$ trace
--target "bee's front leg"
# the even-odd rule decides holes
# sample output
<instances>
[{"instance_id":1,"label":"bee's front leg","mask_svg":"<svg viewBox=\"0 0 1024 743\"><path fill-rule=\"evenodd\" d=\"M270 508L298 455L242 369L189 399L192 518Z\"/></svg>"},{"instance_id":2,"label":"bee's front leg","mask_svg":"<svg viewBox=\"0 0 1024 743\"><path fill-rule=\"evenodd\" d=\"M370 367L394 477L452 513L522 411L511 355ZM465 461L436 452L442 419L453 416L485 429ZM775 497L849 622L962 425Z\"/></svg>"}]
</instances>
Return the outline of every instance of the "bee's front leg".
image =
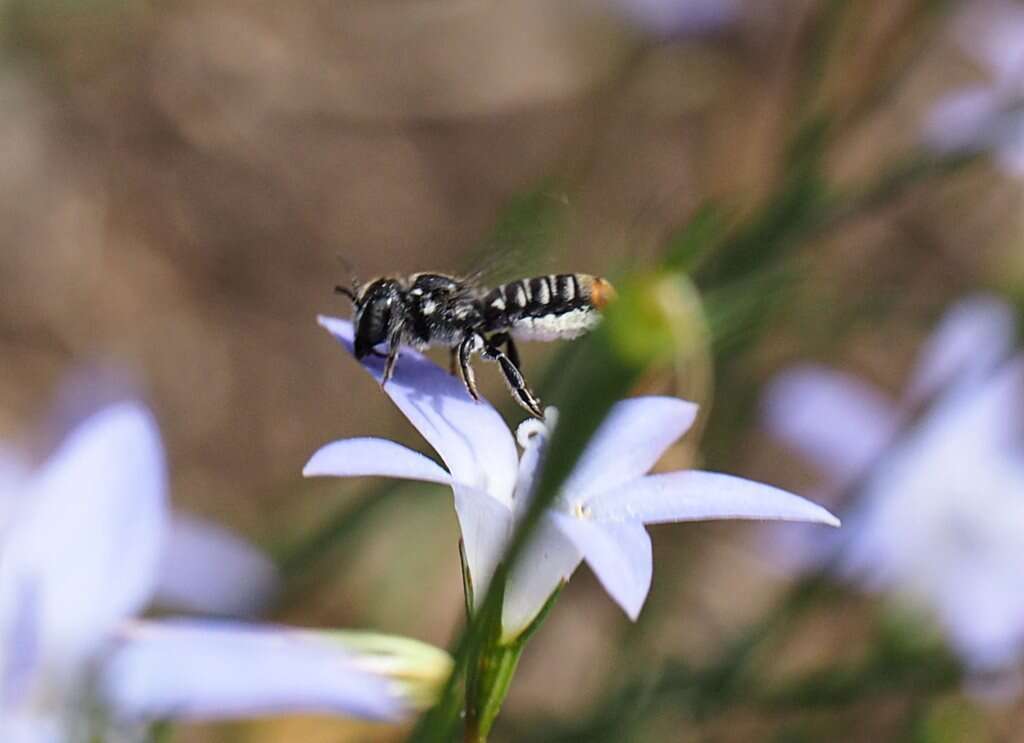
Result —
<instances>
[{"instance_id":1,"label":"bee's front leg","mask_svg":"<svg viewBox=\"0 0 1024 743\"><path fill-rule=\"evenodd\" d=\"M392 329L389 335L388 342L388 350L384 366L381 382L382 388L392 378L399 354L403 327L403 323L397 323Z\"/></svg>"},{"instance_id":2,"label":"bee's front leg","mask_svg":"<svg viewBox=\"0 0 1024 743\"><path fill-rule=\"evenodd\" d=\"M480 397L476 384L475 375L471 365L471 355L483 348L484 342L481 336L474 333L464 338L453 352L453 361L456 355L466 389L474 400L479 401Z\"/></svg>"}]
</instances>

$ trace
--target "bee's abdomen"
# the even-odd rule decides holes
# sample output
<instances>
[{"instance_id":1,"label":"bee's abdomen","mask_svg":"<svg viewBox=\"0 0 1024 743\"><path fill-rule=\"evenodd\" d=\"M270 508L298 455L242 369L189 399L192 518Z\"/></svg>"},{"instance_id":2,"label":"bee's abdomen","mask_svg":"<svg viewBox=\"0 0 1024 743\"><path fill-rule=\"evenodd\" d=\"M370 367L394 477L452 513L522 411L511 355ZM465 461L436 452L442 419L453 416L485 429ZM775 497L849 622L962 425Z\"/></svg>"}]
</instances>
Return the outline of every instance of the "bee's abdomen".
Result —
<instances>
[{"instance_id":1,"label":"bee's abdomen","mask_svg":"<svg viewBox=\"0 0 1024 743\"><path fill-rule=\"evenodd\" d=\"M612 296L611 286L606 280L585 274L557 274L519 280L497 287L480 300L488 327L493 330L509 330L515 337L526 340L551 340L577 337L593 328L600 319L599 311Z\"/></svg>"}]
</instances>

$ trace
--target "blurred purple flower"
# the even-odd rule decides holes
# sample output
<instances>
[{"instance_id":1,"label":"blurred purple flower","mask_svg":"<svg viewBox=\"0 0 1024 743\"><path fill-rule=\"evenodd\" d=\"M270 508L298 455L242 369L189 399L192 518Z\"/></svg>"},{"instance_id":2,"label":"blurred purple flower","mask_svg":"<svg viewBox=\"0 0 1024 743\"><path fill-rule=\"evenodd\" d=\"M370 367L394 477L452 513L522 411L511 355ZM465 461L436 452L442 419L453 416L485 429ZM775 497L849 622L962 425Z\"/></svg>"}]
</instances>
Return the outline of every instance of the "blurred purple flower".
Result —
<instances>
[{"instance_id":1,"label":"blurred purple flower","mask_svg":"<svg viewBox=\"0 0 1024 743\"><path fill-rule=\"evenodd\" d=\"M705 34L719 30L735 20L739 16L742 0L603 0L610 8L647 33L664 38Z\"/></svg>"},{"instance_id":2,"label":"blurred purple flower","mask_svg":"<svg viewBox=\"0 0 1024 743\"><path fill-rule=\"evenodd\" d=\"M1001 670L1016 664L1024 654L1024 454L1019 437L1024 416L1024 355L1007 360L1014 343L1013 312L999 300L981 296L964 300L950 310L926 346L905 396L896 403L861 381L836 371L807 367L783 373L768 389L765 405L767 428L816 463L836 488L863 482L863 491L848 516L843 534L835 539L807 538L813 563L834 559L839 572L870 589L892 592L934 613L953 646L970 668L979 671Z\"/></svg>"},{"instance_id":3,"label":"blurred purple flower","mask_svg":"<svg viewBox=\"0 0 1024 743\"><path fill-rule=\"evenodd\" d=\"M124 634L120 628L148 604L157 585L169 524L164 456L157 428L149 412L136 402L124 402L105 408L73 429L49 460L32 472L7 455L0 475L0 741L57 741L82 739L97 677L113 719L176 713L212 717L296 709L327 711L390 719L404 709L388 681L355 667L352 653L336 642L316 640L314 634L204 622L178 625L153 622ZM211 543L206 532L198 542L205 550Z\"/></svg>"},{"instance_id":4,"label":"blurred purple flower","mask_svg":"<svg viewBox=\"0 0 1024 743\"><path fill-rule=\"evenodd\" d=\"M670 445L682 436L695 419L696 405L675 398L643 397L619 402L596 434L538 528L525 554L511 573L504 598L503 628L506 639L517 636L537 615L552 593L586 560L607 591L632 619L636 618L649 592L652 570L651 543L644 524L715 519L785 519L838 525L838 521L824 509L799 497L771 487L723 474L693 471L646 475ZM524 422L514 437L497 411L485 402L471 400L460 381L414 351L403 348L403 359L384 391L438 453L448 470L421 454L390 441L376 438L345 439L325 446L312 456L303 473L309 476L384 476L440 483L452 487L475 597L481 598L532 495L534 479L553 420ZM321 318L319 322L352 352L352 324L340 319ZM363 364L379 382L383 368L379 359L367 356ZM516 438L524 450L521 459L517 456Z\"/></svg>"},{"instance_id":5,"label":"blurred purple flower","mask_svg":"<svg viewBox=\"0 0 1024 743\"><path fill-rule=\"evenodd\" d=\"M980 149L992 151L1001 168L1014 177L1024 177L1024 7L1002 0L983 0L966 5L957 25L957 32L961 45L991 76L991 82L966 87L940 100L930 112L925 124L924 134L926 143L938 151L948 153Z\"/></svg>"}]
</instances>

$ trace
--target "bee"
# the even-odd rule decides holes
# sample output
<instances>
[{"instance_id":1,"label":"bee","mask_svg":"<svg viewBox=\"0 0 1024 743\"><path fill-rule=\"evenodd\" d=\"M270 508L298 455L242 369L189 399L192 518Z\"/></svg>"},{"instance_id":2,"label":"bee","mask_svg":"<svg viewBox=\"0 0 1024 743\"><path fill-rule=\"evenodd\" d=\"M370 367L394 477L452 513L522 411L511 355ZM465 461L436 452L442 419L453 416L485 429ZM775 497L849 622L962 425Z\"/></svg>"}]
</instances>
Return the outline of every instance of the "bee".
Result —
<instances>
[{"instance_id":1,"label":"bee","mask_svg":"<svg viewBox=\"0 0 1024 743\"><path fill-rule=\"evenodd\" d=\"M534 417L543 419L542 403L528 387L521 370L516 341L574 339L593 329L601 319L600 311L616 296L613 286L604 278L582 273L549 275L516 280L489 290L451 276L437 273L417 273L406 277L392 276L378 278L361 285L353 276L351 288L338 285L335 291L348 297L354 305L355 355L359 360L372 353L386 358L381 385L385 385L392 377L403 342L419 350L439 346L449 348L451 373L460 370L463 383L474 400L480 399L471 362L474 354L498 364L515 401ZM384 354L376 348L385 343Z\"/></svg>"}]
</instances>

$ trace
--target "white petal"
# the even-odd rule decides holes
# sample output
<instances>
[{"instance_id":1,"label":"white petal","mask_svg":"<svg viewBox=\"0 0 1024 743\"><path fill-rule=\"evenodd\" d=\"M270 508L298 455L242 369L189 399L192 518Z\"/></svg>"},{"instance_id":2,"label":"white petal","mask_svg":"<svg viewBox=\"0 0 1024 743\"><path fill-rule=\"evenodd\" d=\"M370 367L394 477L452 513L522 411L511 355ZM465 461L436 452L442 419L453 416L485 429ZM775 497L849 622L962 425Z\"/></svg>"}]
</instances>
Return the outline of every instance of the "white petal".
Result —
<instances>
[{"instance_id":1,"label":"white petal","mask_svg":"<svg viewBox=\"0 0 1024 743\"><path fill-rule=\"evenodd\" d=\"M597 521L637 521L645 523L656 523L726 519L778 520L813 522L839 527L839 520L825 509L801 497L774 487L726 474L693 470L646 476L593 499L589 504L590 515Z\"/></svg>"},{"instance_id":2,"label":"white petal","mask_svg":"<svg viewBox=\"0 0 1024 743\"><path fill-rule=\"evenodd\" d=\"M444 469L424 455L389 440L377 438L354 438L340 440L326 445L316 452L305 466L303 473L305 477L324 476L350 477L357 476L381 476L449 484L452 478Z\"/></svg>"},{"instance_id":3,"label":"white petal","mask_svg":"<svg viewBox=\"0 0 1024 743\"><path fill-rule=\"evenodd\" d=\"M562 489L574 498L584 498L641 476L650 470L669 446L679 439L692 424L697 414L698 405L676 398L651 396L628 399L616 404L596 433Z\"/></svg>"},{"instance_id":4,"label":"white petal","mask_svg":"<svg viewBox=\"0 0 1024 743\"><path fill-rule=\"evenodd\" d=\"M551 519L547 517L541 520L532 536L529 544L510 574L505 590L502 619L503 637L508 640L516 637L532 622L561 582L567 581L581 561L582 555L572 542L561 532Z\"/></svg>"},{"instance_id":5,"label":"white petal","mask_svg":"<svg viewBox=\"0 0 1024 743\"><path fill-rule=\"evenodd\" d=\"M9 574L4 579L15 581L3 592L11 601L0 609L0 723L7 711L18 707L26 696L32 693L41 680L42 666L38 595L31 580L25 576L13 576Z\"/></svg>"},{"instance_id":6,"label":"white petal","mask_svg":"<svg viewBox=\"0 0 1024 743\"><path fill-rule=\"evenodd\" d=\"M0 540L10 521L14 518L15 511L22 503L22 496L25 490L24 486L30 474L28 469L17 453L0 445Z\"/></svg>"},{"instance_id":7,"label":"white petal","mask_svg":"<svg viewBox=\"0 0 1024 743\"><path fill-rule=\"evenodd\" d=\"M41 714L32 710L16 710L10 712L6 711L0 717L0 739L6 743L65 743L73 739L74 731L70 730L67 721L60 718L59 714L55 712Z\"/></svg>"},{"instance_id":8,"label":"white petal","mask_svg":"<svg viewBox=\"0 0 1024 743\"><path fill-rule=\"evenodd\" d=\"M858 475L880 455L898 428L896 409L880 392L847 374L816 366L800 366L781 373L769 385L762 402L764 423L772 434L807 457L826 474L837 480L845 480Z\"/></svg>"},{"instance_id":9,"label":"white petal","mask_svg":"<svg viewBox=\"0 0 1024 743\"><path fill-rule=\"evenodd\" d=\"M1004 364L988 378L974 384L962 383L941 398L908 438L907 447L916 451L933 462L932 471L948 470L951 463L961 460L1001 454L1007 456L1007 449L1013 446L1020 431L1021 417L1024 413L1024 355L1019 355Z\"/></svg>"},{"instance_id":10,"label":"white petal","mask_svg":"<svg viewBox=\"0 0 1024 743\"><path fill-rule=\"evenodd\" d=\"M74 429L32 482L28 508L19 509L17 521L11 525L0 570L0 607L10 600L11 575L31 580L39 602L41 642L46 655L68 663L93 650L120 621L140 610L148 602L155 584L166 524L166 478L162 448L156 426L148 411L136 403L122 403L97 413Z\"/></svg>"},{"instance_id":11,"label":"white petal","mask_svg":"<svg viewBox=\"0 0 1024 743\"><path fill-rule=\"evenodd\" d=\"M383 389L412 424L439 454L455 479L511 501L518 463L514 439L503 419L494 408L484 401L473 401L461 381L414 350L403 347L392 379ZM318 321L351 352L353 348L351 322L321 316ZM361 363L378 381L382 378L383 359L368 355Z\"/></svg>"},{"instance_id":12,"label":"white petal","mask_svg":"<svg viewBox=\"0 0 1024 743\"><path fill-rule=\"evenodd\" d=\"M514 524L511 508L483 491L474 489L457 482L453 486L456 507L466 558L473 583L474 597L478 603L483 601L492 578L508 544Z\"/></svg>"},{"instance_id":13,"label":"white petal","mask_svg":"<svg viewBox=\"0 0 1024 743\"><path fill-rule=\"evenodd\" d=\"M209 622L164 621L139 623L129 628L103 667L102 689L116 716L129 720L163 719L212 720L294 713L325 713L386 720L398 718L404 710L387 680L354 668L350 653L328 634L271 627Z\"/></svg>"},{"instance_id":14,"label":"white petal","mask_svg":"<svg viewBox=\"0 0 1024 743\"><path fill-rule=\"evenodd\" d=\"M1024 647L1024 601L1021 597L1024 578L1020 574L1004 575L1010 571L979 570L983 565L963 565L960 574L937 599L940 619L954 647L972 668L983 670L1010 668L1018 664Z\"/></svg>"},{"instance_id":15,"label":"white petal","mask_svg":"<svg viewBox=\"0 0 1024 743\"><path fill-rule=\"evenodd\" d=\"M929 398L951 383L972 384L985 377L1009 354L1015 343L1016 325L1013 309L1005 302L994 296L976 295L960 301L948 310L939 326L925 345L908 391L909 401L916 402Z\"/></svg>"},{"instance_id":16,"label":"white petal","mask_svg":"<svg viewBox=\"0 0 1024 743\"><path fill-rule=\"evenodd\" d=\"M618 603L632 620L636 620L649 592L652 576L652 549L649 535L640 523L608 523L579 519L564 513L552 512L552 516L558 527L578 549L610 596Z\"/></svg>"},{"instance_id":17,"label":"white petal","mask_svg":"<svg viewBox=\"0 0 1024 743\"><path fill-rule=\"evenodd\" d=\"M175 514L172 518L154 601L164 607L200 613L242 616L255 613L267 605L278 589L279 575L272 561L255 547L236 535L209 522L182 514Z\"/></svg>"}]
</instances>

